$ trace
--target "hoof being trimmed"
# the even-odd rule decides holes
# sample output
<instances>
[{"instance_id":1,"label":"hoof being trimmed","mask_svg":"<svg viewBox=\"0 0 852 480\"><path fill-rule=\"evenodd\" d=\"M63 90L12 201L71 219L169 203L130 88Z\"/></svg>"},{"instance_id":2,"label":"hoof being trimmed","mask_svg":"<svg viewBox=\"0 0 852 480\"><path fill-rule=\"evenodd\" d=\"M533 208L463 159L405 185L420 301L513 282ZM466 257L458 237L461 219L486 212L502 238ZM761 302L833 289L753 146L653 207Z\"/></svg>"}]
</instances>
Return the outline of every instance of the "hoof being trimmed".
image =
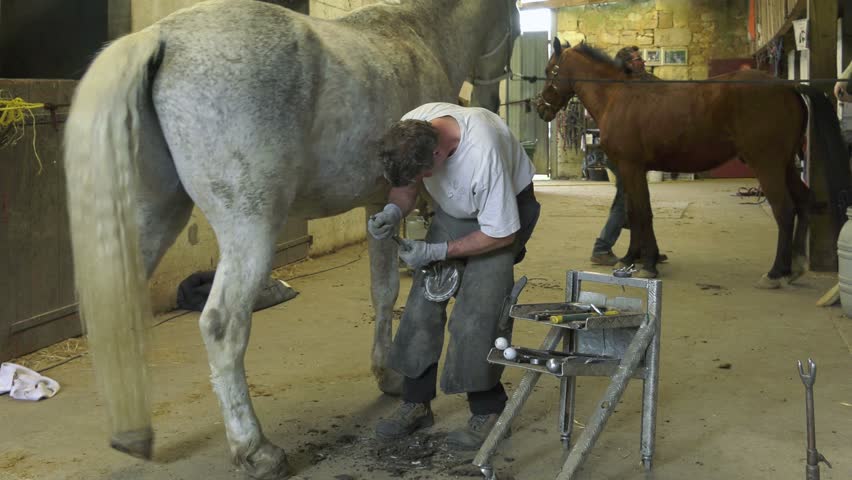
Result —
<instances>
[{"instance_id":1,"label":"hoof being trimmed","mask_svg":"<svg viewBox=\"0 0 852 480\"><path fill-rule=\"evenodd\" d=\"M397 372L389 369L381 369L381 373L373 371L375 376L380 390L384 393L391 396L399 396L402 394L403 376Z\"/></svg>"},{"instance_id":2,"label":"hoof being trimmed","mask_svg":"<svg viewBox=\"0 0 852 480\"><path fill-rule=\"evenodd\" d=\"M777 289L781 287L781 279L772 279L766 274L765 273L755 285L756 288L763 289Z\"/></svg>"}]
</instances>

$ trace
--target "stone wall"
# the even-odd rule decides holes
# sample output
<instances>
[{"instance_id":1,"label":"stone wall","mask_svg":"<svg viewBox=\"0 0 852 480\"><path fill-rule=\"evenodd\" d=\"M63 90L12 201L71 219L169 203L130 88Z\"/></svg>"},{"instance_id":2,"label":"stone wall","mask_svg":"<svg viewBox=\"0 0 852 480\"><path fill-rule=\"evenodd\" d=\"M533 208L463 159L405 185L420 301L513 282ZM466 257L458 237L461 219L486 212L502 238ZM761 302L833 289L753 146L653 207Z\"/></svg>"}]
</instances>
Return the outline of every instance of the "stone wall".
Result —
<instances>
[{"instance_id":1,"label":"stone wall","mask_svg":"<svg viewBox=\"0 0 852 480\"><path fill-rule=\"evenodd\" d=\"M747 2L743 0L639 0L635 1L559 9L557 19L557 30L559 37L568 40L573 44L582 40L613 55L623 46L637 45L641 48L668 47L682 47L688 49L688 64L684 66L659 66L653 68L653 74L668 79L703 79L707 77L709 59L748 57L749 53L747 30Z\"/></svg>"},{"instance_id":2,"label":"stone wall","mask_svg":"<svg viewBox=\"0 0 852 480\"><path fill-rule=\"evenodd\" d=\"M636 45L642 48L687 48L687 64L682 66L647 66L648 70L663 79L706 79L708 75L708 64L711 59L741 58L750 56L747 29L748 2L744 0L634 0L589 6L560 8L557 14L557 37L574 45L582 40L613 55L624 46ZM560 177L579 177L583 157L558 149L558 169Z\"/></svg>"}]
</instances>

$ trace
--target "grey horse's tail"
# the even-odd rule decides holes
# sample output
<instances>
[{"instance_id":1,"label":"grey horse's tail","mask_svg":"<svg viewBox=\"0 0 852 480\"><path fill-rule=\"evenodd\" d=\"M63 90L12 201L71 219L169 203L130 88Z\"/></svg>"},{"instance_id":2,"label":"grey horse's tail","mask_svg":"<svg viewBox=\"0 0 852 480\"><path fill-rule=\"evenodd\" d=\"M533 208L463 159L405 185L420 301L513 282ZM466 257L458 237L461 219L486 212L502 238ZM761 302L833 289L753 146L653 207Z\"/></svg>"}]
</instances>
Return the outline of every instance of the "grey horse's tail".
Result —
<instances>
[{"instance_id":1,"label":"grey horse's tail","mask_svg":"<svg viewBox=\"0 0 852 480\"><path fill-rule=\"evenodd\" d=\"M98 55L77 88L65 130L65 164L76 283L81 315L85 322L96 373L108 406L114 447L140 457L150 458L152 443L149 391L145 362L145 338L151 312L146 274L140 252L136 214L137 155L140 127L140 113L150 101L150 82L158 66L163 48L158 27L150 28L124 37L111 44Z\"/></svg>"}]
</instances>

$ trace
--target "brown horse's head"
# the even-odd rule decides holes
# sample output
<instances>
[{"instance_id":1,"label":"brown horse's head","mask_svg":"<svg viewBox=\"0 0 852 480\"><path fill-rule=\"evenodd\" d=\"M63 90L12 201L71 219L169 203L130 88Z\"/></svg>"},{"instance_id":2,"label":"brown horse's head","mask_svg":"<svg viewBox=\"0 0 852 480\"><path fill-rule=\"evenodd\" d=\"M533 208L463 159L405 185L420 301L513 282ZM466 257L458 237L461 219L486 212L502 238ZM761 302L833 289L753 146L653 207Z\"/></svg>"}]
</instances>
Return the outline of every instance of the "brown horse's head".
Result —
<instances>
[{"instance_id":1,"label":"brown horse's head","mask_svg":"<svg viewBox=\"0 0 852 480\"><path fill-rule=\"evenodd\" d=\"M553 53L548 62L546 69L546 75L547 79L544 87L541 93L536 99L536 109L540 117L547 122L551 121L556 115L558 111L565 107L570 99L574 96L573 83L560 77L560 67L563 51L571 47L567 43L564 47L558 38L554 36L553 45Z\"/></svg>"}]
</instances>

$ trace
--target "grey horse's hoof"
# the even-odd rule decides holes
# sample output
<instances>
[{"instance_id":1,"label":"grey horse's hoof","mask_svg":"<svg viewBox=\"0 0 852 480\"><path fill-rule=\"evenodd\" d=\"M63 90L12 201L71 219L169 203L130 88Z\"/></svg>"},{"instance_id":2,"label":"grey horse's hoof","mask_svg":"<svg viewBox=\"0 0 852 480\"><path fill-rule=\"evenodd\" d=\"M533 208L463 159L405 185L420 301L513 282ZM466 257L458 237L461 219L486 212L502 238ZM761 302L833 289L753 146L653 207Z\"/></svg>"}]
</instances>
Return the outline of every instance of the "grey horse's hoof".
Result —
<instances>
[{"instance_id":1,"label":"grey horse's hoof","mask_svg":"<svg viewBox=\"0 0 852 480\"><path fill-rule=\"evenodd\" d=\"M135 457L146 460L151 460L153 449L153 431L149 428L120 432L113 435L110 441L111 447L117 450Z\"/></svg>"},{"instance_id":2,"label":"grey horse's hoof","mask_svg":"<svg viewBox=\"0 0 852 480\"><path fill-rule=\"evenodd\" d=\"M245 458L237 458L235 462L250 478L258 480L283 480L289 478L290 470L290 466L284 450L273 444L264 438L260 447Z\"/></svg>"},{"instance_id":3,"label":"grey horse's hoof","mask_svg":"<svg viewBox=\"0 0 852 480\"><path fill-rule=\"evenodd\" d=\"M399 396L402 394L403 382L403 376L399 373L393 370L388 369L374 369L374 373L380 390L384 393L391 396Z\"/></svg>"},{"instance_id":4,"label":"grey horse's hoof","mask_svg":"<svg viewBox=\"0 0 852 480\"><path fill-rule=\"evenodd\" d=\"M633 274L633 277L636 278L650 279L657 278L659 272L647 270L643 268L639 270Z\"/></svg>"},{"instance_id":5,"label":"grey horse's hoof","mask_svg":"<svg viewBox=\"0 0 852 480\"><path fill-rule=\"evenodd\" d=\"M755 283L755 287L759 289L777 289L781 287L781 279L773 279L767 276L769 274L764 274L759 281Z\"/></svg>"}]
</instances>

